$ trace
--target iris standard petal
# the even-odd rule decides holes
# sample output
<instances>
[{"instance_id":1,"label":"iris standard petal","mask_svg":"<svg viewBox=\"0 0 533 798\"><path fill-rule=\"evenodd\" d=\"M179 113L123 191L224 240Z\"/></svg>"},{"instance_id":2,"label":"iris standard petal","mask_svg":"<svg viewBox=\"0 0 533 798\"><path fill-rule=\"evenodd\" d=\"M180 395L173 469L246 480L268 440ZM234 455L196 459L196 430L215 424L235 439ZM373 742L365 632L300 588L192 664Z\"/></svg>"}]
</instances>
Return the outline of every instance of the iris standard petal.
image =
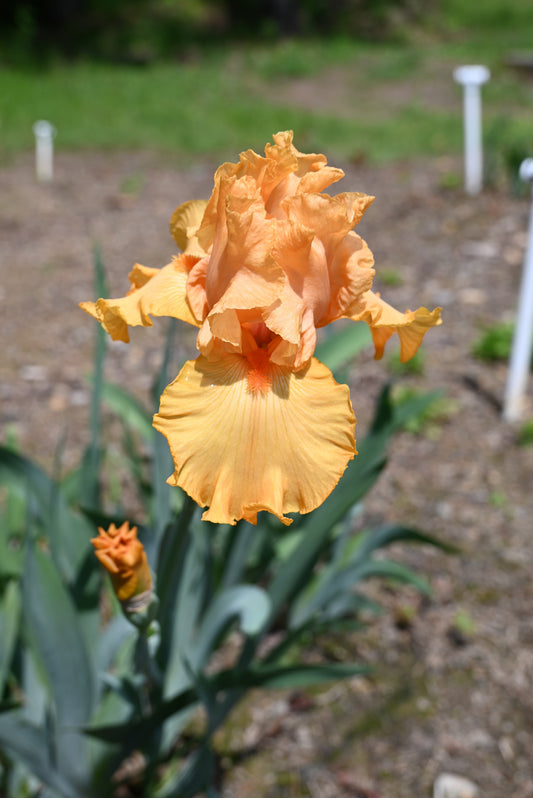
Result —
<instances>
[{"instance_id":1,"label":"iris standard petal","mask_svg":"<svg viewBox=\"0 0 533 798\"><path fill-rule=\"evenodd\" d=\"M308 229L315 238L311 252L316 263L311 256L305 266L302 277L303 289L302 293L308 305L315 305L315 321L317 326L322 326L343 316L363 292L371 288L374 273L372 253L364 241L352 229L375 198L361 193L346 193L333 197L321 194L300 194L285 199L283 207L292 223ZM321 273L326 281L327 290L321 292L323 302L317 303L312 290L314 275ZM321 263L321 268L316 267Z\"/></svg>"},{"instance_id":2,"label":"iris standard petal","mask_svg":"<svg viewBox=\"0 0 533 798\"><path fill-rule=\"evenodd\" d=\"M182 487L200 506L209 507L202 518L212 522L233 524L241 518L256 524L258 511L269 511L288 524L285 513L298 512L307 513L320 505L334 488L355 453L354 427L355 423L347 386L338 385L327 367L315 359L298 372L272 364L263 350L258 350L256 361L232 353L211 361L202 356L186 363L176 380L164 391L154 425L168 440L176 471L167 482Z\"/></svg>"}]
</instances>

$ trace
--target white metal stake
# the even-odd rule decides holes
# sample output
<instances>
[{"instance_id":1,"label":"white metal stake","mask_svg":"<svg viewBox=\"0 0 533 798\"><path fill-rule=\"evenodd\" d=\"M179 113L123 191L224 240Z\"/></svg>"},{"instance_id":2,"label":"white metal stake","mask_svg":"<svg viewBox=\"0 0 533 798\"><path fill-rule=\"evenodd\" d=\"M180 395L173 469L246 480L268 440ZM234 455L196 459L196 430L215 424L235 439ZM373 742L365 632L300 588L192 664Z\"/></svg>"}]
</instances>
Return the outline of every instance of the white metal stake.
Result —
<instances>
[{"instance_id":1,"label":"white metal stake","mask_svg":"<svg viewBox=\"0 0 533 798\"><path fill-rule=\"evenodd\" d=\"M481 191L483 179L483 160L481 114L481 97L480 86L488 81L490 77L490 72L486 67L479 65L465 65L454 70L454 80L463 86L463 104L465 191L471 195L477 195Z\"/></svg>"},{"instance_id":2,"label":"white metal stake","mask_svg":"<svg viewBox=\"0 0 533 798\"><path fill-rule=\"evenodd\" d=\"M36 156L36 176L39 181L51 181L53 177L53 139L57 131L52 124L45 120L38 120L33 126L33 132L35 136Z\"/></svg>"},{"instance_id":3,"label":"white metal stake","mask_svg":"<svg viewBox=\"0 0 533 798\"><path fill-rule=\"evenodd\" d=\"M508 421L516 421L521 417L523 400L530 368L533 339L533 158L528 158L522 162L519 172L520 178L532 185L532 193L527 247L524 262L521 285L518 301L517 316L509 366L509 370L504 403L503 418Z\"/></svg>"}]
</instances>

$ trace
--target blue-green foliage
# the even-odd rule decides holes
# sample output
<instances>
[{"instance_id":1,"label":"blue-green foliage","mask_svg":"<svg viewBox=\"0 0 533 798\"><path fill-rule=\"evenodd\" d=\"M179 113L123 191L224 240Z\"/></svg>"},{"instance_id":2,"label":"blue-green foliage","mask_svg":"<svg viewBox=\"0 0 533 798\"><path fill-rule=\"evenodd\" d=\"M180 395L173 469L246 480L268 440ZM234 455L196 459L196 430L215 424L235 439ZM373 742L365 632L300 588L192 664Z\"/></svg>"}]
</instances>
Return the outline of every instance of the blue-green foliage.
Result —
<instances>
[{"instance_id":1,"label":"blue-green foliage","mask_svg":"<svg viewBox=\"0 0 533 798\"><path fill-rule=\"evenodd\" d=\"M206 789L213 795L214 756L210 739L249 688L302 687L367 672L364 663L307 664L294 656L310 633L361 624L360 614L376 608L360 588L365 579L377 577L411 584L422 591L429 590L425 581L406 567L374 553L397 540L442 545L422 532L400 526L386 526L376 530L356 528L357 507L384 469L388 439L412 416L421 413L434 398L420 395L395 407L386 388L379 403L370 433L358 443L359 455L351 462L336 490L318 510L296 518L288 530L269 514L261 513L256 527L242 521L235 526L216 526L200 520L201 511L183 492L164 483L171 469L166 441L151 427L151 414L119 387L103 382L104 344L98 331L91 417L92 439L78 472L61 483L49 478L37 465L8 447L0 447L0 484L3 490L0 508L0 790L13 797L42 794L34 781L46 786L47 798L107 798L118 786L112 777L133 751L142 751L146 765L140 776L143 794L156 797L193 796ZM123 422L130 468L147 522L139 525L154 575L157 598L149 617L134 625L125 620L89 544L97 523L125 520L106 518L102 510L103 483L99 404L106 401ZM316 353L338 373L369 340L365 333L353 326L325 339ZM205 710L205 726L195 739L183 732L198 706ZM166 380L165 371L175 327L171 325L165 362L154 393L158 396ZM224 656L215 667L212 655L224 649ZM146 474L146 447L152 452ZM229 632L240 633L228 644Z\"/></svg>"}]
</instances>

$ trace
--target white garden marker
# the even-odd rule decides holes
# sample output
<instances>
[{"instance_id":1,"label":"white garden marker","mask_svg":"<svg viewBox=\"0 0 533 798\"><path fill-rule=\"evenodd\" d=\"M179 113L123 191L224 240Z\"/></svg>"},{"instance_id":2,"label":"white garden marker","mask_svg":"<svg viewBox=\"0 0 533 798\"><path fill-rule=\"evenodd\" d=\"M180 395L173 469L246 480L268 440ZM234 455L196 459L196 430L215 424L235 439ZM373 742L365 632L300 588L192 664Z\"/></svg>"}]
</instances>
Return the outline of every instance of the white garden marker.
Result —
<instances>
[{"instance_id":1,"label":"white garden marker","mask_svg":"<svg viewBox=\"0 0 533 798\"><path fill-rule=\"evenodd\" d=\"M528 240L523 269L520 291L518 301L517 316L510 360L503 415L506 421L516 421L521 417L523 400L530 368L533 339L533 192L530 213ZM533 158L527 158L520 166L519 175L522 180L529 183L533 186Z\"/></svg>"},{"instance_id":2,"label":"white garden marker","mask_svg":"<svg viewBox=\"0 0 533 798\"><path fill-rule=\"evenodd\" d=\"M38 180L43 182L52 180L53 176L53 139L56 134L56 130L52 124L45 120L39 120L33 124L33 132L35 136L36 158L36 175Z\"/></svg>"},{"instance_id":3,"label":"white garden marker","mask_svg":"<svg viewBox=\"0 0 533 798\"><path fill-rule=\"evenodd\" d=\"M477 785L464 777L449 773L442 773L437 778L434 784L433 798L479 798L479 789Z\"/></svg>"},{"instance_id":4,"label":"white garden marker","mask_svg":"<svg viewBox=\"0 0 533 798\"><path fill-rule=\"evenodd\" d=\"M477 195L481 191L483 178L483 163L481 113L481 96L480 87L490 79L490 73L487 67L480 65L465 65L455 69L453 75L455 81L463 86L464 161L465 177L465 191L471 195Z\"/></svg>"}]
</instances>

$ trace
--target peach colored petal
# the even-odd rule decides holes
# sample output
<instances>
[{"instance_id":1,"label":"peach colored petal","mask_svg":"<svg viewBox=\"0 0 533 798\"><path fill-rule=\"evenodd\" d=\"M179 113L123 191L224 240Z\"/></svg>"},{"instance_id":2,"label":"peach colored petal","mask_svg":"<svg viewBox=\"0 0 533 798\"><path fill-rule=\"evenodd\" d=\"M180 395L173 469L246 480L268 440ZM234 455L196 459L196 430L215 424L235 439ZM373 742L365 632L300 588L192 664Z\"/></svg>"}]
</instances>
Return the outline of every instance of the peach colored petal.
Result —
<instances>
[{"instance_id":1,"label":"peach colored petal","mask_svg":"<svg viewBox=\"0 0 533 798\"><path fill-rule=\"evenodd\" d=\"M200 245L196 235L203 218L207 204L207 200L191 200L180 205L174 212L170 221L170 231L172 236L180 248L183 252L200 258L204 256L205 252Z\"/></svg>"},{"instance_id":2,"label":"peach colored petal","mask_svg":"<svg viewBox=\"0 0 533 798\"><path fill-rule=\"evenodd\" d=\"M273 135L274 145L267 144L265 148L266 158L280 162L287 162L291 164L291 170L267 193L263 194L268 213L278 218L283 218L282 204L285 197L299 192L320 191L342 178L345 174L342 170L327 166L327 160L324 155L315 153L305 154L297 150L293 144L293 131L284 131Z\"/></svg>"},{"instance_id":3,"label":"peach colored petal","mask_svg":"<svg viewBox=\"0 0 533 798\"><path fill-rule=\"evenodd\" d=\"M360 220L364 212L372 202L374 198L364 194L346 193L335 196L316 193L299 193L294 196L288 197L283 201L283 207L289 219L303 225L314 232L323 244L329 261L342 240Z\"/></svg>"},{"instance_id":4,"label":"peach colored petal","mask_svg":"<svg viewBox=\"0 0 533 798\"><path fill-rule=\"evenodd\" d=\"M338 194L333 198L337 204L344 205L346 210L347 218L350 224L351 228L355 227L360 221L367 210L374 201L376 196L366 194L361 192L345 192Z\"/></svg>"},{"instance_id":5,"label":"peach colored petal","mask_svg":"<svg viewBox=\"0 0 533 798\"><path fill-rule=\"evenodd\" d=\"M288 220L277 223L275 240L272 252L274 258L283 270L288 279L290 288L307 309L311 310L316 321L321 318L328 306L330 290L328 270L323 246L314 236L313 231L298 222Z\"/></svg>"},{"instance_id":6,"label":"peach colored petal","mask_svg":"<svg viewBox=\"0 0 533 798\"><path fill-rule=\"evenodd\" d=\"M206 354L211 348L210 334L229 344L237 351L241 351L241 311L254 311L255 317L249 321L264 322L268 311L279 303L287 281L283 269L276 261L272 253L277 227L275 219L267 219L260 195L252 179L245 177L237 180L229 179L220 191L220 201L223 208L222 216L217 222L210 259L198 263L191 272L187 290L190 303L196 311L201 308L207 313L208 325L204 325L198 340L199 349Z\"/></svg>"},{"instance_id":7,"label":"peach colored petal","mask_svg":"<svg viewBox=\"0 0 533 798\"><path fill-rule=\"evenodd\" d=\"M222 296L232 280L243 268L256 274L266 281L279 280L282 270L275 262L271 254L276 228L276 221L267 217L259 191L250 178L242 178L225 187L224 208L218 220L206 281L206 294L208 303L211 308Z\"/></svg>"},{"instance_id":8,"label":"peach colored petal","mask_svg":"<svg viewBox=\"0 0 533 798\"><path fill-rule=\"evenodd\" d=\"M268 329L285 341L294 352L295 355L300 345L301 329L305 306L301 298L286 284L280 294L277 302L273 303L263 314L263 320Z\"/></svg>"},{"instance_id":9,"label":"peach colored petal","mask_svg":"<svg viewBox=\"0 0 533 798\"><path fill-rule=\"evenodd\" d=\"M210 259L208 255L197 262L191 269L188 276L186 289L187 299L195 317L200 320L204 320L208 312L208 307L205 287L207 271L209 267Z\"/></svg>"},{"instance_id":10,"label":"peach colored petal","mask_svg":"<svg viewBox=\"0 0 533 798\"><path fill-rule=\"evenodd\" d=\"M397 310L383 300L378 294L368 291L362 297L358 308L353 308L349 317L356 321L362 320L368 323L370 327L375 347L375 358L380 359L383 355L385 344L394 333L398 333L400 341L400 358L402 362L406 362L416 354L425 334L430 328L441 324L441 308L436 308L431 312L423 306L415 311L407 310L404 314Z\"/></svg>"},{"instance_id":11,"label":"peach colored petal","mask_svg":"<svg viewBox=\"0 0 533 798\"><path fill-rule=\"evenodd\" d=\"M293 146L293 131L282 131L273 136L274 144L266 144L264 157L251 150L241 152L239 163L224 163L215 173L214 188L206 209L200 238L203 248L207 249L212 238L220 206L220 195L224 182L231 178L236 179L247 177L252 178L259 188L264 205L269 215L282 219L281 202L285 197L298 191L320 191L345 176L342 170L327 166L327 160L323 154L303 154Z\"/></svg>"},{"instance_id":12,"label":"peach colored petal","mask_svg":"<svg viewBox=\"0 0 533 798\"><path fill-rule=\"evenodd\" d=\"M361 295L370 290L375 272L373 268L374 261L373 254L363 239L354 232L349 232L340 243L328 265L331 283L329 307L316 326L322 326L346 315L350 315L350 308L359 302Z\"/></svg>"},{"instance_id":13,"label":"peach colored petal","mask_svg":"<svg viewBox=\"0 0 533 798\"><path fill-rule=\"evenodd\" d=\"M324 165L320 167L317 171L312 171L308 172L301 177L296 188L296 193L300 194L307 192L320 192L334 183L342 179L345 173L341 169Z\"/></svg>"},{"instance_id":14,"label":"peach colored petal","mask_svg":"<svg viewBox=\"0 0 533 798\"><path fill-rule=\"evenodd\" d=\"M186 286L189 269L197 261L192 256L181 255L161 269L149 270L137 264L131 273L132 289L125 297L116 299L99 299L96 303L90 302L80 303L80 307L99 321L113 340L129 341L128 326L152 326L151 316L167 316L180 319L199 327L199 323L190 308L186 296Z\"/></svg>"},{"instance_id":15,"label":"peach colored petal","mask_svg":"<svg viewBox=\"0 0 533 798\"><path fill-rule=\"evenodd\" d=\"M307 227L315 236L311 253L319 265L313 267L313 258L309 259L303 278L305 303L314 307L316 326L322 326L344 315L363 292L370 289L374 275L372 254L364 241L351 229L374 199L364 194L346 193L333 197L321 194L300 194L286 199L282 205L292 223ZM321 274L328 288L317 293L323 298L321 304L313 300L312 273Z\"/></svg>"},{"instance_id":16,"label":"peach colored petal","mask_svg":"<svg viewBox=\"0 0 533 798\"><path fill-rule=\"evenodd\" d=\"M159 412L154 418L154 426L167 437L176 469L167 482L182 487L201 506L209 506L202 518L217 523L233 523L242 518L256 524L258 510L270 511L286 523L291 523L284 513L298 512L307 513L323 502L335 486L355 452L353 433L355 423L347 386L338 385L325 365L313 359L306 368L296 373L272 364L259 349L257 359L248 360L240 355L228 355L212 362L201 356L197 360L187 362L177 378L163 393Z\"/></svg>"},{"instance_id":17,"label":"peach colored petal","mask_svg":"<svg viewBox=\"0 0 533 798\"><path fill-rule=\"evenodd\" d=\"M241 153L238 174L244 174L253 178L260 187L263 203L268 206L272 193L280 183L293 173L297 168L297 162L290 147L279 147L267 144L265 148L265 157L258 155L252 150Z\"/></svg>"},{"instance_id":18,"label":"peach colored petal","mask_svg":"<svg viewBox=\"0 0 533 798\"><path fill-rule=\"evenodd\" d=\"M280 289L276 284L270 285L262 281L255 275L243 272L234 281L222 298L209 313L207 320L211 334L222 341L231 344L235 351L242 352L242 322L257 324L264 323L271 329L278 321L285 337L297 345L299 337L298 317L294 318L286 311L290 305L282 306L279 300ZM206 325L203 334L198 341L199 350L203 352L201 344L206 334ZM281 311L277 316L275 312L277 306ZM294 310L293 303L290 310Z\"/></svg>"}]
</instances>

